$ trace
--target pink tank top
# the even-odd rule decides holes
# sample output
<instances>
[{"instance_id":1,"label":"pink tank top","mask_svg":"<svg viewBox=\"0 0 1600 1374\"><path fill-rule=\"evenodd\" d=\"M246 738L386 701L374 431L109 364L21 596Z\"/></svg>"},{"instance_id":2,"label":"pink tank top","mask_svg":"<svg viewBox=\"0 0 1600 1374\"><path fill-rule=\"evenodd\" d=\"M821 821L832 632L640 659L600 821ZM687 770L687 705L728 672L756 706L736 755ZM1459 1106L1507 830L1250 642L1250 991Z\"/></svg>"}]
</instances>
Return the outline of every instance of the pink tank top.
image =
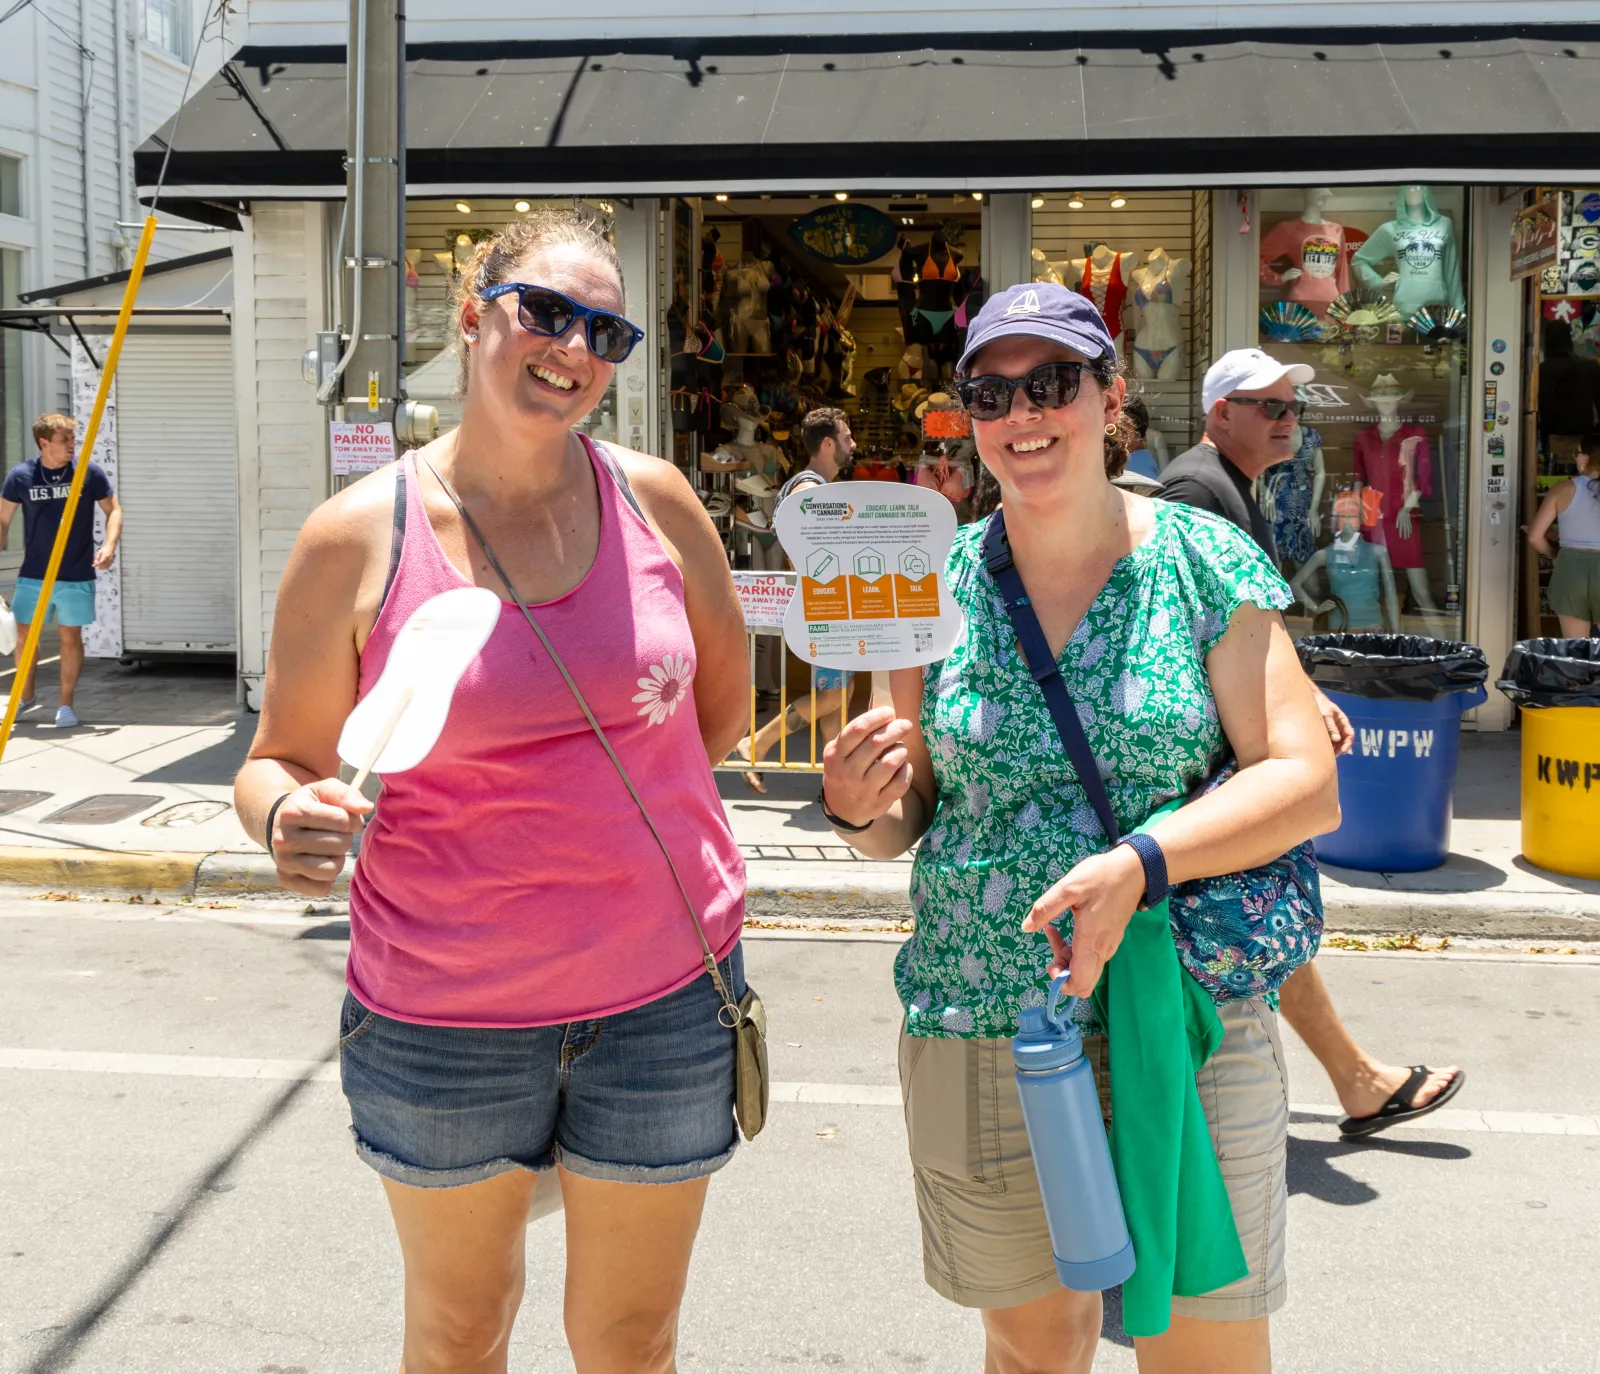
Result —
<instances>
[{"instance_id":1,"label":"pink tank top","mask_svg":"<svg viewBox=\"0 0 1600 1374\"><path fill-rule=\"evenodd\" d=\"M419 767L385 776L381 799L364 835L350 890L351 938L347 986L366 1007L395 1019L448 1026L519 1027L599 1018L650 1002L704 975L701 950L665 860L602 746L516 606L506 601L497 628L461 680L438 744ZM745 871L719 798L698 726L693 691L696 661L679 570L585 439L600 495L601 533L592 569L565 597L530 608L584 692L667 843L719 960L740 938ZM430 596L470 584L445 556L426 516L413 457L405 455L405 534L396 572L360 662L360 693L371 690L407 617Z\"/></svg>"}]
</instances>

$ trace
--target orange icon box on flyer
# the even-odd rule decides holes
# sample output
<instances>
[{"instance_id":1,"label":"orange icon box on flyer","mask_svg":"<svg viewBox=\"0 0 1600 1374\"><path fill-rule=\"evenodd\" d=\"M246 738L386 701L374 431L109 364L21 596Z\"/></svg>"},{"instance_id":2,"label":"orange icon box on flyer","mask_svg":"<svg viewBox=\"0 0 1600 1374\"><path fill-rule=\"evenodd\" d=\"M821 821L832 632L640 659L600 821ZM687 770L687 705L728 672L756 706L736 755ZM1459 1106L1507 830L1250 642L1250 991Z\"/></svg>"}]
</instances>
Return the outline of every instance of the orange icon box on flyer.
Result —
<instances>
[{"instance_id":1,"label":"orange icon box on flyer","mask_svg":"<svg viewBox=\"0 0 1600 1374\"><path fill-rule=\"evenodd\" d=\"M893 575L898 618L936 618L939 614L938 576L931 573L917 581L897 573Z\"/></svg>"},{"instance_id":2,"label":"orange icon box on flyer","mask_svg":"<svg viewBox=\"0 0 1600 1374\"><path fill-rule=\"evenodd\" d=\"M842 573L828 582L820 582L803 575L800 580L804 615L807 621L843 621L851 618L847 590L847 576Z\"/></svg>"},{"instance_id":3,"label":"orange icon box on flyer","mask_svg":"<svg viewBox=\"0 0 1600 1374\"><path fill-rule=\"evenodd\" d=\"M895 615L895 602L891 576L880 576L873 582L852 574L848 577L851 619L862 620L893 619Z\"/></svg>"}]
</instances>

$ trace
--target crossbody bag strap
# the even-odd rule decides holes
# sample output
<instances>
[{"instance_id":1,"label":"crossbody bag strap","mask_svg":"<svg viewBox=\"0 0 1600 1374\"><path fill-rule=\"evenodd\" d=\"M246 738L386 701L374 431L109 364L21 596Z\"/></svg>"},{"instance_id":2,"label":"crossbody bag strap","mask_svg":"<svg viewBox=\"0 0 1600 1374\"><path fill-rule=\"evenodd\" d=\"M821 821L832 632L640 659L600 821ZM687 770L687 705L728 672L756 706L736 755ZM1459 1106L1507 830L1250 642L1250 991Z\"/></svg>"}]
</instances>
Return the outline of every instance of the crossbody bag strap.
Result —
<instances>
[{"instance_id":1,"label":"crossbody bag strap","mask_svg":"<svg viewBox=\"0 0 1600 1374\"><path fill-rule=\"evenodd\" d=\"M435 468L430 459L425 459L429 469L458 511L508 593L521 612L559 672L637 807L663 855L689 915L702 951L704 965L723 1004L717 1017L727 1029L736 1029L742 1019L742 1014L722 976L698 915L670 851L624 766L577 684L546 634L519 594L474 520L452 487Z\"/></svg>"},{"instance_id":2,"label":"crossbody bag strap","mask_svg":"<svg viewBox=\"0 0 1600 1374\"><path fill-rule=\"evenodd\" d=\"M1002 510L996 510L990 517L982 539L982 553L990 575L999 590L1031 674L1039 686L1058 735L1110 843L1114 845L1122 838L1104 781L1074 705L1012 557Z\"/></svg>"}]
</instances>

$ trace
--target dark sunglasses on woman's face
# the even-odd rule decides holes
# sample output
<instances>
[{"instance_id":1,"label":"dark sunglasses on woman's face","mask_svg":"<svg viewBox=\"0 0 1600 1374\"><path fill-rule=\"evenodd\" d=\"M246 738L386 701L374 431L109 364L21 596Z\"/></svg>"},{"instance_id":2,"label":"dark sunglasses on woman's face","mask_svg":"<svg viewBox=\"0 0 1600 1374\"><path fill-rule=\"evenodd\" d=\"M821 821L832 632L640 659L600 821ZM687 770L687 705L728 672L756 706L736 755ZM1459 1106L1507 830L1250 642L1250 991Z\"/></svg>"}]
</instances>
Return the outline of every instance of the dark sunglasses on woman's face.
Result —
<instances>
[{"instance_id":1,"label":"dark sunglasses on woman's face","mask_svg":"<svg viewBox=\"0 0 1600 1374\"><path fill-rule=\"evenodd\" d=\"M619 315L588 307L551 288L520 283L505 283L485 288L480 295L487 301L515 293L518 298L518 320L524 329L537 335L558 338L580 321L585 323L588 347L597 357L609 363L622 363L645 336L644 331Z\"/></svg>"},{"instance_id":2,"label":"dark sunglasses on woman's face","mask_svg":"<svg viewBox=\"0 0 1600 1374\"><path fill-rule=\"evenodd\" d=\"M1299 419L1305 404L1299 400L1268 399L1237 397L1226 397L1226 401L1230 404L1258 406L1269 421L1277 421L1287 414Z\"/></svg>"},{"instance_id":3,"label":"dark sunglasses on woman's face","mask_svg":"<svg viewBox=\"0 0 1600 1374\"><path fill-rule=\"evenodd\" d=\"M1032 404L1039 409L1054 409L1070 405L1079 394L1082 372L1094 370L1091 364L1078 362L1051 362L1036 367L1020 378L1011 379L996 375L979 376L956 382L955 388L962 405L974 419L988 421L1002 418L1010 412L1015 392L1020 388Z\"/></svg>"}]
</instances>

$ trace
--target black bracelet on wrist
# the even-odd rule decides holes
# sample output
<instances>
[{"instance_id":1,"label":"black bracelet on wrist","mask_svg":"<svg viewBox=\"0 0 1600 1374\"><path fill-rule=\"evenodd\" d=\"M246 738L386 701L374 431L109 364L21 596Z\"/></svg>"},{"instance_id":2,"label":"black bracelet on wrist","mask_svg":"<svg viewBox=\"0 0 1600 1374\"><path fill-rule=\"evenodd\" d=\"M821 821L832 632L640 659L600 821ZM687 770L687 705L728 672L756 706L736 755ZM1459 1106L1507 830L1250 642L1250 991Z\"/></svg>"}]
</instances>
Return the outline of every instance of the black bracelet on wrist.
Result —
<instances>
[{"instance_id":1,"label":"black bracelet on wrist","mask_svg":"<svg viewBox=\"0 0 1600 1374\"><path fill-rule=\"evenodd\" d=\"M267 815L264 838L267 853L276 860L276 856L272 837L277 813L282 804L293 794L292 791L280 795L272 804Z\"/></svg>"},{"instance_id":2,"label":"black bracelet on wrist","mask_svg":"<svg viewBox=\"0 0 1600 1374\"><path fill-rule=\"evenodd\" d=\"M825 786L820 786L817 799L825 818L836 831L852 834L861 833L871 828L875 821L870 821L865 824L853 824L839 817L830 810L826 800L825 791Z\"/></svg>"}]
</instances>

